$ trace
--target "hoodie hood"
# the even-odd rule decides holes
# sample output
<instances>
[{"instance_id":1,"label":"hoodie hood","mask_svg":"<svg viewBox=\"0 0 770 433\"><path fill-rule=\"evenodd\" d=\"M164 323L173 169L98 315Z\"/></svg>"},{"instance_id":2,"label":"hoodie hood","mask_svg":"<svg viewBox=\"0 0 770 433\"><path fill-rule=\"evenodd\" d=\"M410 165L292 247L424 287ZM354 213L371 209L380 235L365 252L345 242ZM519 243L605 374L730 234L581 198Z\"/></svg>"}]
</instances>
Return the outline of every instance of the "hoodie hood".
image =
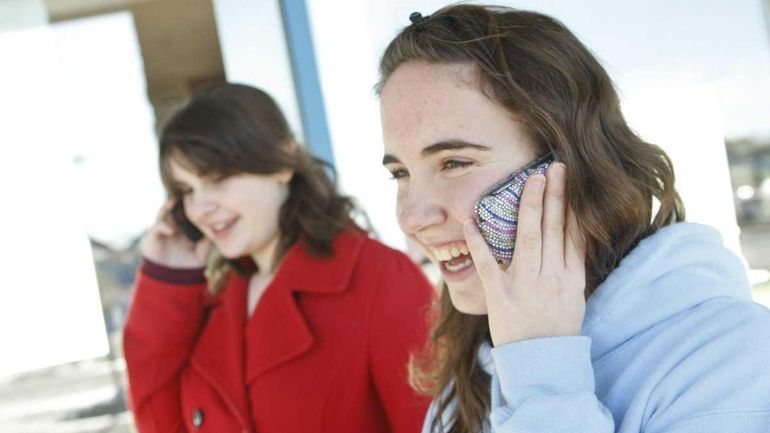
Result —
<instances>
[{"instance_id":1,"label":"hoodie hood","mask_svg":"<svg viewBox=\"0 0 770 433\"><path fill-rule=\"evenodd\" d=\"M660 229L639 243L588 299L582 333L592 338L591 358L597 360L634 336L679 313L711 299L723 297L751 300L751 291L743 262L723 245L719 232L708 226L691 223L677 223Z\"/></svg>"}]
</instances>

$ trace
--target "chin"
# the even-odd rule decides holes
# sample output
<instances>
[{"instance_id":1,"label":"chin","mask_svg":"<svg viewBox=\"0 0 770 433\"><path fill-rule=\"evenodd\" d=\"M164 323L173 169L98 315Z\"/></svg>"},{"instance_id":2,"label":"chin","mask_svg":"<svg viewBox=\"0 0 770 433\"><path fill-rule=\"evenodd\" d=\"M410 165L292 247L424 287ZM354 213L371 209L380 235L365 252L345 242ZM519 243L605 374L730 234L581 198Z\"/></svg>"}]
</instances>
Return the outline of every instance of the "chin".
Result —
<instances>
[{"instance_id":1,"label":"chin","mask_svg":"<svg viewBox=\"0 0 770 433\"><path fill-rule=\"evenodd\" d=\"M456 309L462 313L470 315L483 315L487 314L487 308L485 299L483 293L483 288L479 288L475 290L469 290L465 287L457 287L457 285L453 285L447 284L448 289L451 302Z\"/></svg>"},{"instance_id":2,"label":"chin","mask_svg":"<svg viewBox=\"0 0 770 433\"><path fill-rule=\"evenodd\" d=\"M218 249L220 254L226 259L237 259L247 254L242 250L244 249L234 248L225 246L217 245L217 249Z\"/></svg>"}]
</instances>

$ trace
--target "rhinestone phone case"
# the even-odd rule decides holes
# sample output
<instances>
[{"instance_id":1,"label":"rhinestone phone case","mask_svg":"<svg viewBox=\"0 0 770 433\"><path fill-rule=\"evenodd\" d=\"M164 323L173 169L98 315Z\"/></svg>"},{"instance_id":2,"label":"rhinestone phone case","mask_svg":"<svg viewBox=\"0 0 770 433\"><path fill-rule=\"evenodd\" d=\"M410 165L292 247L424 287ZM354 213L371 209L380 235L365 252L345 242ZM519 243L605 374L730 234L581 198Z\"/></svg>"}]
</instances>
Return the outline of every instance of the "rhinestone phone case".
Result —
<instances>
[{"instance_id":1,"label":"rhinestone phone case","mask_svg":"<svg viewBox=\"0 0 770 433\"><path fill-rule=\"evenodd\" d=\"M483 193L475 207L476 217L476 222L482 235L498 263L506 266L511 263L516 238L518 213L521 196L527 178L533 174L545 174L548 168L554 161L553 154L549 152L494 185Z\"/></svg>"}]
</instances>

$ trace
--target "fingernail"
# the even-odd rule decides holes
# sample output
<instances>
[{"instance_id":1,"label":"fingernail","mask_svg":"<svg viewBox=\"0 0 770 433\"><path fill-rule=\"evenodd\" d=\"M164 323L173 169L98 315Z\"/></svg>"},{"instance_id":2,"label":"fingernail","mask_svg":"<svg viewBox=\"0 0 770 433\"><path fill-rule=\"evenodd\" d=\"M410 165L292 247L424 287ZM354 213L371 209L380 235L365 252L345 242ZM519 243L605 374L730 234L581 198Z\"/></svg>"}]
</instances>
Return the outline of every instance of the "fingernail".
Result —
<instances>
[{"instance_id":1,"label":"fingernail","mask_svg":"<svg viewBox=\"0 0 770 433\"><path fill-rule=\"evenodd\" d=\"M530 177L529 181L531 181L538 190L542 189L544 188L546 179L544 175L539 174L535 174Z\"/></svg>"},{"instance_id":2,"label":"fingernail","mask_svg":"<svg viewBox=\"0 0 770 433\"><path fill-rule=\"evenodd\" d=\"M563 163L559 162L553 164L549 171L551 175L551 176L555 176L556 178L560 178L564 176L566 172L566 167Z\"/></svg>"}]
</instances>

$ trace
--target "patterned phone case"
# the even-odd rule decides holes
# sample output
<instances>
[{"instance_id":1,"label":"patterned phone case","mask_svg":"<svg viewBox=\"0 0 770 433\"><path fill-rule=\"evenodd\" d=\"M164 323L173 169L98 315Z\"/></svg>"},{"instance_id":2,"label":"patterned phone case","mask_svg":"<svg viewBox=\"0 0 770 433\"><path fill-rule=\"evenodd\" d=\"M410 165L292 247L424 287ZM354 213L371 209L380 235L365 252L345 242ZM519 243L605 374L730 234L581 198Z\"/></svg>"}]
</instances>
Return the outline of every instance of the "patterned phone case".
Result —
<instances>
[{"instance_id":1,"label":"patterned phone case","mask_svg":"<svg viewBox=\"0 0 770 433\"><path fill-rule=\"evenodd\" d=\"M475 206L476 222L482 235L498 263L507 266L512 260L516 237L519 206L523 189L527 178L533 174L544 174L554 160L552 153L549 152L488 189L481 197Z\"/></svg>"}]
</instances>

